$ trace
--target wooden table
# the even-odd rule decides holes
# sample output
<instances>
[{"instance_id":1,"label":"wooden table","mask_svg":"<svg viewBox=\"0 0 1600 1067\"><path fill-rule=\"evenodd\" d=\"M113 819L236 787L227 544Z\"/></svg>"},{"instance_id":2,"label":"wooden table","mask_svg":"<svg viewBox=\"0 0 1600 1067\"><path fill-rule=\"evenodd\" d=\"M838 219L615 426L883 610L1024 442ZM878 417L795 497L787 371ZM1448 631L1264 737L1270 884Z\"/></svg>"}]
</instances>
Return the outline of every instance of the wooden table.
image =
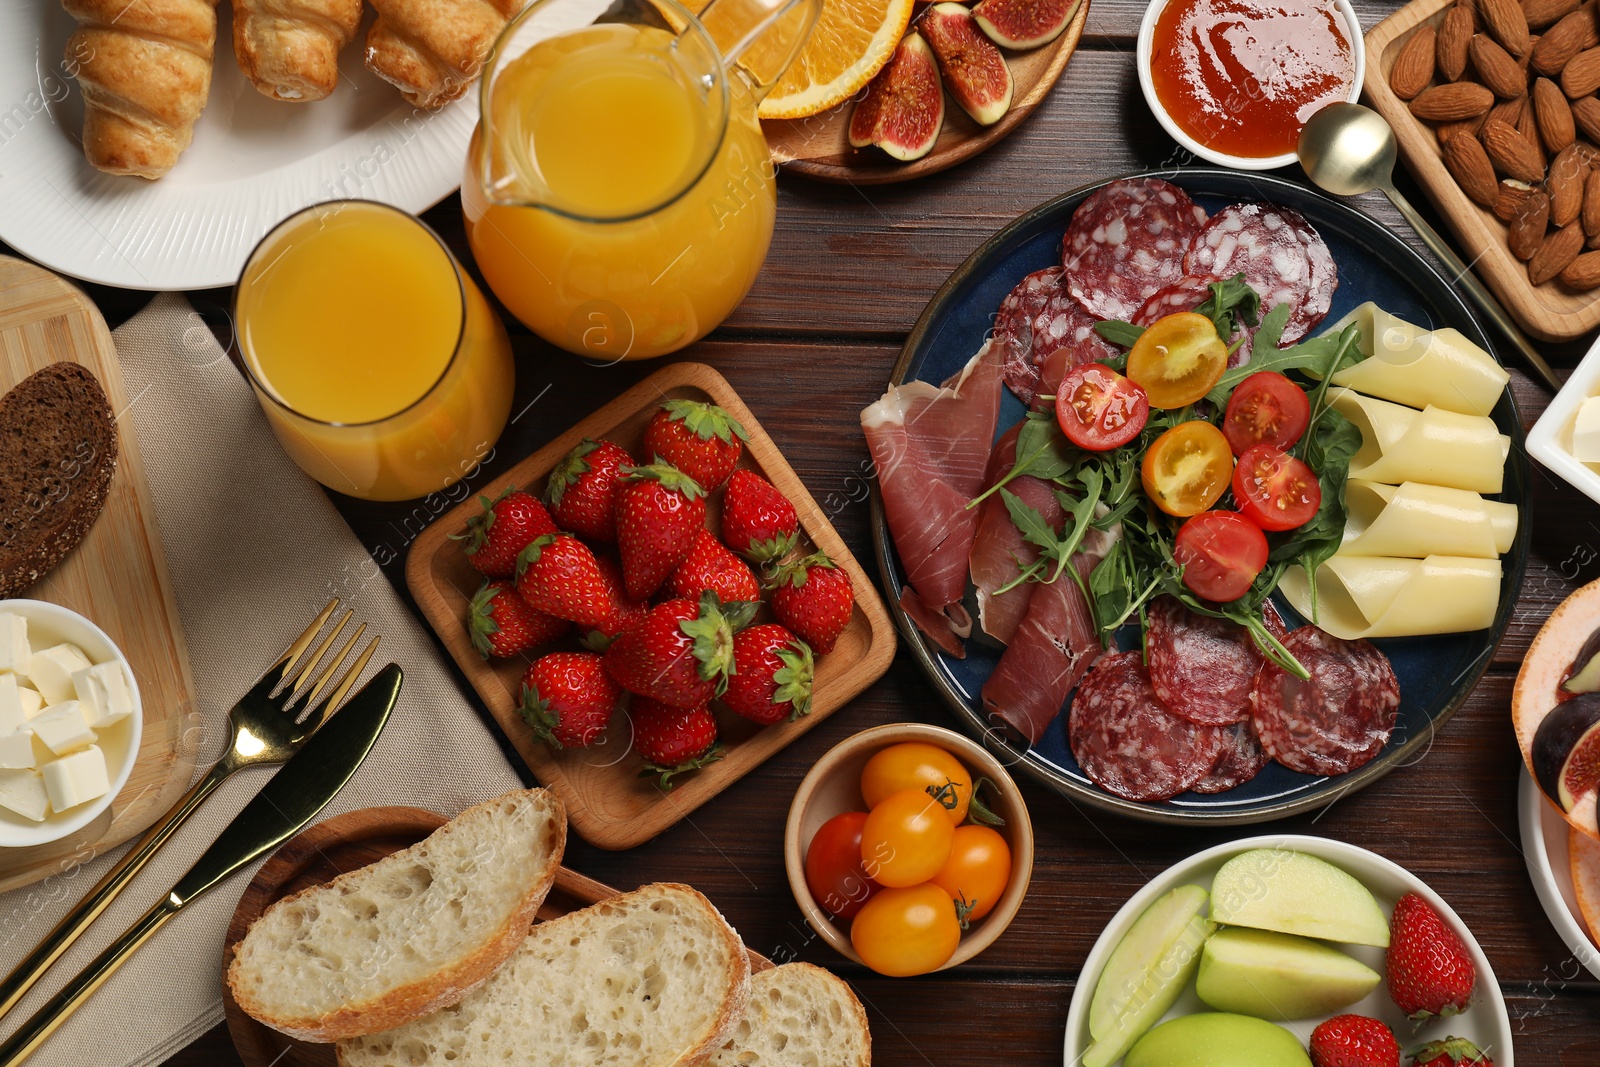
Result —
<instances>
[{"instance_id":1,"label":"wooden table","mask_svg":"<svg viewBox=\"0 0 1600 1067\"><path fill-rule=\"evenodd\" d=\"M856 424L857 411L882 393L891 363L914 319L945 277L990 234L1023 210L1081 184L1126 172L1191 162L1165 137L1142 101L1130 57L1143 5L1135 0L1095 0L1081 50L1040 110L994 150L947 173L902 186L850 188L781 179L779 223L771 254L753 292L724 327L682 355L715 364L739 388L858 556L870 556L866 495L867 452ZM950 974L911 980L886 979L845 963L810 932L788 891L779 850L790 795L815 758L847 735L880 723L912 719L954 725L908 655L902 654L886 677L850 706L658 840L626 853L605 853L573 838L567 863L622 889L661 879L691 882L711 896L753 948L776 959L801 958L833 968L850 981L868 1006L878 1065L1059 1064L1066 1012L1080 966L1103 925L1149 877L1198 849L1249 834L1250 828L1187 831L1147 825L1091 812L1024 781L1038 843L1032 888L1013 926L984 956ZM1600 508L1536 468L1533 513L1534 552L1514 621L1488 675L1423 760L1317 813L1275 824L1273 829L1326 835L1370 848L1410 868L1448 899L1481 940L1506 996L1522 1064L1567 1067L1600 1063L1600 985L1578 966L1546 920L1525 874L1516 821L1517 750L1507 716L1511 682L1531 638L1552 607L1579 584L1600 575ZM492 477L652 370L652 364L592 367L517 330L518 384L513 421L477 483ZM425 525L468 491L464 486L433 498L396 506L337 499L338 506L402 594L405 548ZM238 1063L221 1026L169 1060L171 1067ZM425 216L466 259L458 204L453 196ZM114 325L144 304L146 295L96 288L92 292ZM1517 369L1512 381L1525 424L1532 424L1548 399ZM224 341L230 335L224 290L193 295ZM1410 230L1379 196L1358 204L1402 233ZM1371 27L1393 7L1383 0L1357 0L1363 24ZM1545 348L1557 366L1571 367L1587 342Z\"/></svg>"}]
</instances>

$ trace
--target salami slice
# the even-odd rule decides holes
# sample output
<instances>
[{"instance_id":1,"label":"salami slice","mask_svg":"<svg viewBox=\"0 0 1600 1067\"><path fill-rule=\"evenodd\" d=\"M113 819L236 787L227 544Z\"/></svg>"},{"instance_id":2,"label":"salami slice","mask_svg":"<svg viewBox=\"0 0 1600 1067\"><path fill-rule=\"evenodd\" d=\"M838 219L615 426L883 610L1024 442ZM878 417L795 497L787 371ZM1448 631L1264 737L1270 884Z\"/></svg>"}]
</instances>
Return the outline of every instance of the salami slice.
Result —
<instances>
[{"instance_id":1,"label":"salami slice","mask_svg":"<svg viewBox=\"0 0 1600 1067\"><path fill-rule=\"evenodd\" d=\"M1258 670L1264 661L1247 629L1237 623L1192 612L1173 596L1161 596L1152 603L1146 645L1151 683L1156 696L1173 714L1199 724L1220 726L1235 723L1250 716L1250 694ZM1264 606L1264 621L1281 640L1286 632L1280 616L1268 601Z\"/></svg>"},{"instance_id":2,"label":"salami slice","mask_svg":"<svg viewBox=\"0 0 1600 1067\"><path fill-rule=\"evenodd\" d=\"M1332 257L1323 240L1302 216L1290 209L1258 202L1229 205L1217 213L1193 240L1184 264L1189 275L1208 275L1224 278L1243 272L1246 281L1260 294L1263 315L1280 302L1289 304L1291 313L1280 343L1295 343L1326 315L1337 287L1337 274Z\"/></svg>"},{"instance_id":3,"label":"salami slice","mask_svg":"<svg viewBox=\"0 0 1600 1067\"><path fill-rule=\"evenodd\" d=\"M1135 325L1148 326L1167 315L1195 310L1211 296L1210 287L1217 278L1186 276L1159 290L1146 301L1130 321ZM1253 330L1243 325L1238 325L1231 337L1223 339L1234 346L1227 363L1230 368L1243 365L1249 361Z\"/></svg>"},{"instance_id":4,"label":"salami slice","mask_svg":"<svg viewBox=\"0 0 1600 1067\"><path fill-rule=\"evenodd\" d=\"M1189 722L1169 713L1156 698L1138 651L1103 655L1080 683L1069 714L1068 729L1071 751L1086 775L1107 792L1133 801L1159 801L1183 793L1204 777L1216 763L1227 734L1222 730Z\"/></svg>"},{"instance_id":5,"label":"salami slice","mask_svg":"<svg viewBox=\"0 0 1600 1067\"><path fill-rule=\"evenodd\" d=\"M1220 730L1224 738L1222 749L1216 763L1206 775L1190 789L1194 792L1202 794L1214 794L1228 791L1253 779L1271 761L1261 744L1251 720L1247 719Z\"/></svg>"},{"instance_id":6,"label":"salami slice","mask_svg":"<svg viewBox=\"0 0 1600 1067\"><path fill-rule=\"evenodd\" d=\"M1400 698L1398 681L1386 656L1368 641L1342 641L1310 624L1290 632L1283 643L1311 676L1304 682L1268 661L1258 671L1251 693L1251 718L1266 753L1292 770L1315 775L1345 774L1367 763L1384 748L1395 724Z\"/></svg>"},{"instance_id":7,"label":"salami slice","mask_svg":"<svg viewBox=\"0 0 1600 1067\"><path fill-rule=\"evenodd\" d=\"M1159 178L1115 180L1088 197L1075 211L1062 242L1067 289L1080 306L1096 319L1128 319L1157 291L1183 277L1186 252L1206 221L1206 214L1183 190Z\"/></svg>"},{"instance_id":8,"label":"salami slice","mask_svg":"<svg viewBox=\"0 0 1600 1067\"><path fill-rule=\"evenodd\" d=\"M1041 359L1036 359L1034 353L1034 322L1054 296L1064 295L1061 268L1053 267L1031 273L1022 279L1004 299L997 310L993 332L993 342L1004 350L1002 374L1006 383L1025 404L1031 405L1039 389Z\"/></svg>"}]
</instances>

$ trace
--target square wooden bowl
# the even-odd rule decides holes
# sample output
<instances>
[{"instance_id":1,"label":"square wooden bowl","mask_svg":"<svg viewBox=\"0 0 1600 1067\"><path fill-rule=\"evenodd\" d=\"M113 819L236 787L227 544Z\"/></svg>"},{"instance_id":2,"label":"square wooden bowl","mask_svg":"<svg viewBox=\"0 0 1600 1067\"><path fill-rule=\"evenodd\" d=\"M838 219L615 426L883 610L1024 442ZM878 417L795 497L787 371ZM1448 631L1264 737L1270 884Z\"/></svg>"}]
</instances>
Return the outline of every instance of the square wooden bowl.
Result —
<instances>
[{"instance_id":1,"label":"square wooden bowl","mask_svg":"<svg viewBox=\"0 0 1600 1067\"><path fill-rule=\"evenodd\" d=\"M1389 78L1396 56L1414 31L1425 23L1438 25L1453 0L1414 0L1365 34L1368 68L1365 86L1366 101L1393 126L1402 158L1458 240L1459 250L1518 323L1530 334L1547 341L1566 341L1584 334L1600 324L1600 291L1577 294L1553 280L1535 288L1529 281L1525 265L1511 254L1507 245L1507 227L1488 210L1469 200L1444 165L1441 147L1433 128L1412 115L1407 104L1390 89Z\"/></svg>"},{"instance_id":2,"label":"square wooden bowl","mask_svg":"<svg viewBox=\"0 0 1600 1067\"><path fill-rule=\"evenodd\" d=\"M469 601L483 579L450 535L462 532L481 506L475 496L439 518L415 541L407 561L407 582L420 608L474 688L539 781L562 797L571 826L588 842L609 850L635 847L661 833L848 702L887 670L896 649L894 626L877 591L787 462L727 381L711 367L694 363L675 363L649 377L519 464L481 492L492 500L510 485L541 495L549 472L583 438L607 439L632 452L639 445L647 420L664 398L687 398L718 403L743 424L750 437L739 465L763 474L796 506L803 535L850 576L855 597L854 615L832 652L817 657L812 712L796 721L763 728L724 710L717 710L719 733L727 751L716 763L679 779L667 794L652 779L639 777L641 762L631 751L631 726L626 715L617 715L602 741L590 748L555 751L537 740L518 712L525 658L486 662L472 646L465 622ZM720 529L720 493L711 496L707 523Z\"/></svg>"}]
</instances>

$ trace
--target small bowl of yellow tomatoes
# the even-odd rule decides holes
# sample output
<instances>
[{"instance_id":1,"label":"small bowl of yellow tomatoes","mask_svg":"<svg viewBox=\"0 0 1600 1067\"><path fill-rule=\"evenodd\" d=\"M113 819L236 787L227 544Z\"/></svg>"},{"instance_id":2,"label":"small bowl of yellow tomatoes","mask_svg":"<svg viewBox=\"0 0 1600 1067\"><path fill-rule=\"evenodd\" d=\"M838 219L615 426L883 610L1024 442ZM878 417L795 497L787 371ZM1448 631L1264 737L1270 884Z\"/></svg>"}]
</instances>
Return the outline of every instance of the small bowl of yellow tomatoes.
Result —
<instances>
[{"instance_id":1,"label":"small bowl of yellow tomatoes","mask_svg":"<svg viewBox=\"0 0 1600 1067\"><path fill-rule=\"evenodd\" d=\"M791 889L810 927L842 955L887 976L909 976L952 968L978 955L1002 934L1020 907L1031 876L1035 844L1024 797L1002 764L978 743L948 729L922 724L890 724L858 733L826 752L802 781L792 801L785 830L785 862Z\"/></svg>"}]
</instances>

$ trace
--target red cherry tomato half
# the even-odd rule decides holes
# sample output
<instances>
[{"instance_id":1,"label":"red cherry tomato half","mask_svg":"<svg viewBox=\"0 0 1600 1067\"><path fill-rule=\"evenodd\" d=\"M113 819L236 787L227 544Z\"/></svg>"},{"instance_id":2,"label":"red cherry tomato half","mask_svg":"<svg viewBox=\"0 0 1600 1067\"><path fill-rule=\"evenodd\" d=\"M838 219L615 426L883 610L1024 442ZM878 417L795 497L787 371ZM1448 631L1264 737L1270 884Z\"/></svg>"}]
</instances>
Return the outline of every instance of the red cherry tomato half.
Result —
<instances>
[{"instance_id":1,"label":"red cherry tomato half","mask_svg":"<svg viewBox=\"0 0 1600 1067\"><path fill-rule=\"evenodd\" d=\"M1298 528L1315 516L1321 503L1321 491L1318 476L1306 463L1268 444L1252 446L1240 456L1233 473L1232 488L1238 512L1265 531L1280 531Z\"/></svg>"},{"instance_id":2,"label":"red cherry tomato half","mask_svg":"<svg viewBox=\"0 0 1600 1067\"><path fill-rule=\"evenodd\" d=\"M1234 455L1239 456L1254 445L1267 443L1285 451L1300 438L1309 423L1310 407L1306 393L1280 372L1260 371L1246 378L1236 387L1227 404L1222 429Z\"/></svg>"},{"instance_id":3,"label":"red cherry tomato half","mask_svg":"<svg viewBox=\"0 0 1600 1067\"><path fill-rule=\"evenodd\" d=\"M1199 597L1216 602L1230 602L1244 595L1267 562L1269 548L1264 534L1258 526L1234 512L1206 511L1191 518L1179 529L1174 549L1174 559L1184 567L1183 578L1185 585Z\"/></svg>"},{"instance_id":4,"label":"red cherry tomato half","mask_svg":"<svg viewBox=\"0 0 1600 1067\"><path fill-rule=\"evenodd\" d=\"M804 866L807 886L813 898L828 912L839 919L852 919L880 886L866 875L861 862L861 839L867 816L866 812L847 812L831 818L818 829L807 850Z\"/></svg>"},{"instance_id":5,"label":"red cherry tomato half","mask_svg":"<svg viewBox=\"0 0 1600 1067\"><path fill-rule=\"evenodd\" d=\"M1090 362L1068 370L1057 390L1056 416L1063 433L1075 444L1084 449L1102 451L1122 446L1132 440L1144 427L1148 419L1149 401L1142 387L1103 364Z\"/></svg>"}]
</instances>

